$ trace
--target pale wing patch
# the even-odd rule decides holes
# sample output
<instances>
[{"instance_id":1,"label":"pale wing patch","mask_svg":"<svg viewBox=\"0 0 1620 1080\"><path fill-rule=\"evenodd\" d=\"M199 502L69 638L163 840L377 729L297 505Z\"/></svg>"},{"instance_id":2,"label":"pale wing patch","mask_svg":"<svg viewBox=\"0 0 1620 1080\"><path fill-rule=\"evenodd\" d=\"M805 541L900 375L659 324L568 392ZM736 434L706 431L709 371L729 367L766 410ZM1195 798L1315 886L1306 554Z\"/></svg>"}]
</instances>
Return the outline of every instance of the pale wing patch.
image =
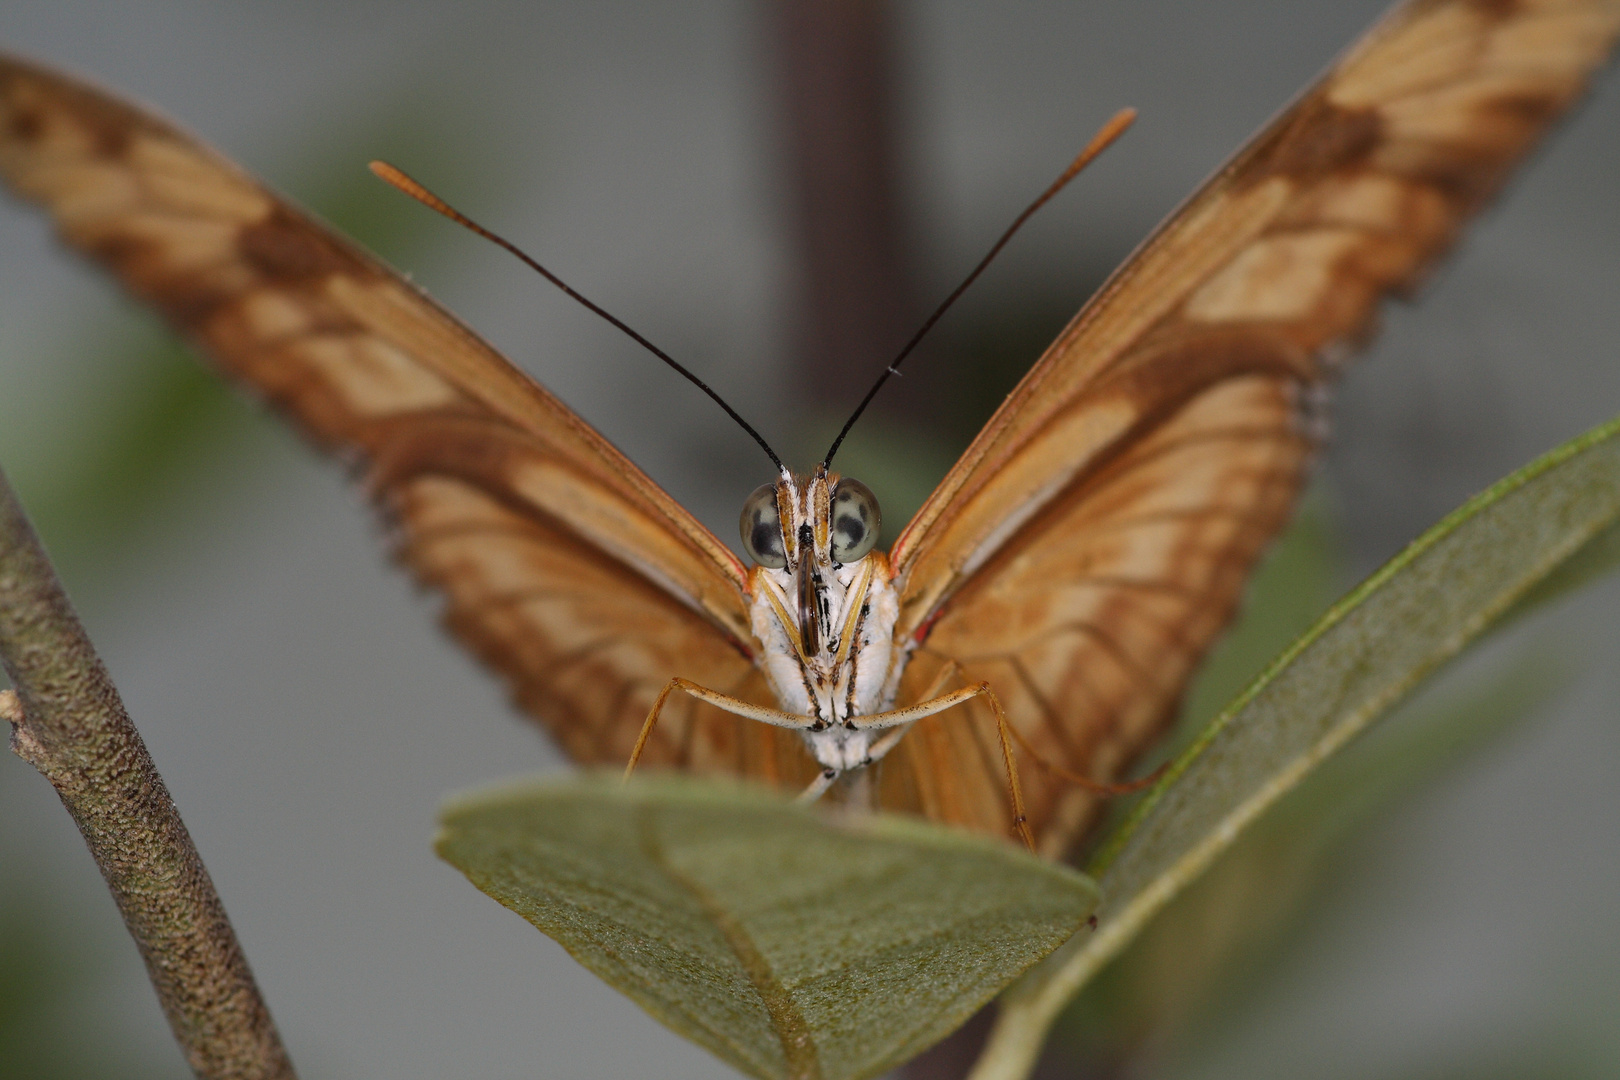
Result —
<instances>
[{"instance_id":1,"label":"pale wing patch","mask_svg":"<svg viewBox=\"0 0 1620 1080\"><path fill-rule=\"evenodd\" d=\"M242 332L252 338L268 343L275 343L304 333L311 329L314 323L306 303L281 291L266 287L244 295L236 306L235 312L242 324Z\"/></svg>"},{"instance_id":2,"label":"pale wing patch","mask_svg":"<svg viewBox=\"0 0 1620 1080\"><path fill-rule=\"evenodd\" d=\"M91 244L103 241L118 243L132 241L144 246L142 260L167 274L184 274L221 265L234 260L240 229L235 222L199 218L159 211L140 211L95 223L87 221L74 235Z\"/></svg>"},{"instance_id":3,"label":"pale wing patch","mask_svg":"<svg viewBox=\"0 0 1620 1080\"><path fill-rule=\"evenodd\" d=\"M687 553L668 550L666 526L661 521L635 512L630 506L608 496L593 479L572 468L536 456L516 462L508 474L512 488L537 506L544 506L575 531L684 601L687 597L694 610L706 611L708 596L690 584L701 571ZM660 551L665 559L656 563L647 558L647 551Z\"/></svg>"},{"instance_id":4,"label":"pale wing patch","mask_svg":"<svg viewBox=\"0 0 1620 1080\"><path fill-rule=\"evenodd\" d=\"M355 334L317 334L299 338L292 350L336 390L346 405L360 418L379 418L447 405L458 399L453 389L389 342L371 336Z\"/></svg>"},{"instance_id":5,"label":"pale wing patch","mask_svg":"<svg viewBox=\"0 0 1620 1080\"><path fill-rule=\"evenodd\" d=\"M1350 55L1328 83L1328 98L1334 104L1349 110L1371 106L1423 89L1450 83L1476 70L1486 31L1494 21L1482 11L1460 4L1448 4L1412 20L1393 35L1373 41L1366 50Z\"/></svg>"},{"instance_id":6,"label":"pale wing patch","mask_svg":"<svg viewBox=\"0 0 1620 1080\"><path fill-rule=\"evenodd\" d=\"M1122 269L1093 303L1107 303L1106 318L1093 317L1093 307L1082 311L1020 384L896 542L890 558L907 583L904 606L916 607L916 597L928 596L930 605L950 589L963 557L931 559L920 554L924 545L980 553L990 547L989 541L1004 534L1006 517L1033 512L1030 493L1053 490L1053 485L1023 479L1005 484L1000 476L1014 454L1030 464L1072 472L1073 466L1065 441L1045 436L1057 414L1088 411L1100 402L1080 397L1129 346L1172 315L1189 290L1260 233L1287 204L1296 187L1285 177L1274 177L1241 191L1224 192L1203 206L1194 207L1163 234L1164 258L1134 260ZM1000 506L981 503L973 516L963 512L962 492L970 486L969 475L993 460L993 498ZM1058 423L1084 425L1086 420L1071 415Z\"/></svg>"},{"instance_id":7,"label":"pale wing patch","mask_svg":"<svg viewBox=\"0 0 1620 1080\"><path fill-rule=\"evenodd\" d=\"M1119 592L1119 583L1138 583L1151 587L1179 584L1200 574L1186 562L1198 553L1223 553L1249 526L1240 515L1209 512L1213 506L1246 504L1294 464L1300 438L1277 424L1292 418L1275 380L1250 377L1221 384L1195 400L1173 424L1174 438L1150 440L1112 480L1097 480L1084 498L1069 497L1046 526L1062 542L1011 548L1003 564L963 596L975 627L999 605L1007 607L997 620L1007 633L959 639L955 636L968 621L942 618L929 642L965 660L1028 644L1055 627L1086 618Z\"/></svg>"},{"instance_id":8,"label":"pale wing patch","mask_svg":"<svg viewBox=\"0 0 1620 1080\"><path fill-rule=\"evenodd\" d=\"M620 503L606 497L607 493L578 471L550 460L537 457L516 462L509 474L512 490L538 506L542 506L583 535L593 537L607 551L622 559L635 559L646 544L654 544L663 534L660 523L635 513Z\"/></svg>"},{"instance_id":9,"label":"pale wing patch","mask_svg":"<svg viewBox=\"0 0 1620 1080\"><path fill-rule=\"evenodd\" d=\"M222 219L242 224L260 222L270 214L274 203L250 181L221 172L217 165L199 157L193 149L164 138L145 135L134 138L127 150L129 166L140 179L147 194L156 202L173 212Z\"/></svg>"},{"instance_id":10,"label":"pale wing patch","mask_svg":"<svg viewBox=\"0 0 1620 1080\"><path fill-rule=\"evenodd\" d=\"M1451 222L1449 209L1443 197L1431 188L1412 184L1379 173L1365 172L1352 175L1332 177L1301 195L1277 219L1280 228L1303 227L1315 224L1360 229L1396 237L1413 246L1426 246L1444 235Z\"/></svg>"},{"instance_id":11,"label":"pale wing patch","mask_svg":"<svg viewBox=\"0 0 1620 1080\"><path fill-rule=\"evenodd\" d=\"M367 329L410 351L422 365L435 369L499 415L520 424L532 419L532 411L519 408L527 400L529 380L514 370L493 369L484 359L486 348L463 329L423 303L421 297L393 280L335 275L324 282L324 293L337 307Z\"/></svg>"},{"instance_id":12,"label":"pale wing patch","mask_svg":"<svg viewBox=\"0 0 1620 1080\"><path fill-rule=\"evenodd\" d=\"M511 511L480 490L464 482L447 477L428 475L417 477L401 487L393 497L408 509L411 522L418 535L425 541L435 534L466 529L490 529L508 526L514 516Z\"/></svg>"},{"instance_id":13,"label":"pale wing patch","mask_svg":"<svg viewBox=\"0 0 1620 1080\"><path fill-rule=\"evenodd\" d=\"M1274 236L1251 244L1189 297L1184 314L1195 321L1210 322L1295 319L1311 315L1335 284L1337 263L1361 243L1362 234L1348 229L1319 229L1312 232Z\"/></svg>"},{"instance_id":14,"label":"pale wing patch","mask_svg":"<svg viewBox=\"0 0 1620 1080\"><path fill-rule=\"evenodd\" d=\"M1620 5L1611 5L1605 10L1572 3L1567 10L1556 10L1544 16L1517 20L1501 25L1488 37L1481 65L1494 70L1533 70L1557 76L1572 69L1581 69L1596 65L1607 54L1610 44L1609 38L1620 21Z\"/></svg>"},{"instance_id":15,"label":"pale wing patch","mask_svg":"<svg viewBox=\"0 0 1620 1080\"><path fill-rule=\"evenodd\" d=\"M1520 144L1541 126L1536 115L1519 115L1502 106L1548 94L1562 98L1573 95L1579 87L1579 80L1572 76L1556 80L1536 73L1504 72L1456 86L1449 86L1380 105L1379 112L1391 139L1433 142L1488 152L1503 152Z\"/></svg>"},{"instance_id":16,"label":"pale wing patch","mask_svg":"<svg viewBox=\"0 0 1620 1080\"><path fill-rule=\"evenodd\" d=\"M70 162L55 164L41 163L18 173L17 186L20 193L46 202L65 229L71 229L78 223L127 212L138 205L142 193L137 181L124 167L112 165L85 165Z\"/></svg>"}]
</instances>

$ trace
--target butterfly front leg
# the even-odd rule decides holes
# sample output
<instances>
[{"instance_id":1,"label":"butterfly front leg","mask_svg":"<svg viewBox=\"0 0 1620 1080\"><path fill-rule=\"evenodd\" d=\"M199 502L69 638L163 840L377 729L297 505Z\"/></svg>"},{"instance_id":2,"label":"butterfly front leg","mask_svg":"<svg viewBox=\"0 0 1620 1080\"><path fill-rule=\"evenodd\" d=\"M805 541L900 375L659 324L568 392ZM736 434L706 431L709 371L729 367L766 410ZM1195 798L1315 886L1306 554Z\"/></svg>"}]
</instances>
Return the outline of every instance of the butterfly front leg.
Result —
<instances>
[{"instance_id":1,"label":"butterfly front leg","mask_svg":"<svg viewBox=\"0 0 1620 1080\"><path fill-rule=\"evenodd\" d=\"M1028 827L1021 786L1013 753L1012 730L1001 704L987 682L981 682L902 708L852 718L846 722L857 730L892 730L872 745L865 764L873 764L894 748L911 725L924 718L941 713L976 697L984 697L992 708L1006 769L1015 827L1028 848L1034 850L1033 838ZM813 798L838 778L835 772L830 778L825 771L800 798ZM932 689L942 686L952 672L948 668Z\"/></svg>"},{"instance_id":2,"label":"butterfly front leg","mask_svg":"<svg viewBox=\"0 0 1620 1080\"><path fill-rule=\"evenodd\" d=\"M863 767L876 764L899 743L915 721L910 721L888 730L886 734L870 745L865 759L862 763ZM797 802L814 802L842 775L841 771L825 767L813 782L799 795Z\"/></svg>"},{"instance_id":3,"label":"butterfly front leg","mask_svg":"<svg viewBox=\"0 0 1620 1080\"><path fill-rule=\"evenodd\" d=\"M995 717L1008 777L1015 827L1028 848L1035 850L1028 825L1012 747L1010 728L999 700L985 681L902 708L850 718L842 722L856 730L893 730L872 745L862 765L874 764L891 750L913 723L980 696L987 699ZM772 725L803 731L825 730L825 722L807 715L761 706L722 694L678 676L670 680L658 695L634 747L623 777L628 780L639 760L670 694L678 690L730 713ZM817 800L845 771L826 766L798 798L800 802Z\"/></svg>"},{"instance_id":4,"label":"butterfly front leg","mask_svg":"<svg viewBox=\"0 0 1620 1080\"><path fill-rule=\"evenodd\" d=\"M669 695L677 689L732 714L780 727L809 731L825 727L825 722L806 715L761 706L714 691L681 677L675 677L668 682L656 698L632 751L624 776L627 781L637 764L654 729Z\"/></svg>"},{"instance_id":5,"label":"butterfly front leg","mask_svg":"<svg viewBox=\"0 0 1620 1080\"><path fill-rule=\"evenodd\" d=\"M923 693L924 702L897 712L908 715L917 710L909 719L888 720L896 715L896 710L870 714L850 722L850 726L870 730L887 730L886 734L868 746L860 767L871 766L879 761L896 746L916 721L948 708L965 698L960 691L954 696L941 699L940 692L948 682L960 675L960 666L952 660ZM815 801L847 770L824 766L821 774L797 797L799 802ZM969 689L966 696L973 697L973 691Z\"/></svg>"}]
</instances>

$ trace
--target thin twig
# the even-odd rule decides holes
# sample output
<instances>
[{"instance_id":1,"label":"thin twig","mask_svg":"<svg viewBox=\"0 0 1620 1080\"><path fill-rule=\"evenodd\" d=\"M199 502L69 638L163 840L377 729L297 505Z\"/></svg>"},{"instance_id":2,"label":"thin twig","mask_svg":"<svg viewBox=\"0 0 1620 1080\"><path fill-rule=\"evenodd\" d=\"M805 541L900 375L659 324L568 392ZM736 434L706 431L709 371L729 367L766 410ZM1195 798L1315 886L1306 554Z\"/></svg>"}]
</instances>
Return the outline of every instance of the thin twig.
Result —
<instances>
[{"instance_id":1,"label":"thin twig","mask_svg":"<svg viewBox=\"0 0 1620 1080\"><path fill-rule=\"evenodd\" d=\"M0 716L12 724L11 749L50 780L86 840L144 960L163 1009L194 1073L208 1080L293 1080L293 1069L210 878L152 760L84 632L40 544L4 476L0 472L0 658L16 692L0 694Z\"/></svg>"}]
</instances>

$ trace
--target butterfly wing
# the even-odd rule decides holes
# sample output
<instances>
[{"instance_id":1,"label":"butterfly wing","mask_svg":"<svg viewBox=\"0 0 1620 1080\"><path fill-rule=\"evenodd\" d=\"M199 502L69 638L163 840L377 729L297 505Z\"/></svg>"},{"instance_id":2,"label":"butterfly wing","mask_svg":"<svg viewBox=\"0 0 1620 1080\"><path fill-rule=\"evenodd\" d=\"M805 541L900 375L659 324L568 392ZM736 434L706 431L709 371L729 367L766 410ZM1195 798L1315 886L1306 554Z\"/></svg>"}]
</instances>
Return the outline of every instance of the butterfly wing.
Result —
<instances>
[{"instance_id":1,"label":"butterfly wing","mask_svg":"<svg viewBox=\"0 0 1620 1080\"><path fill-rule=\"evenodd\" d=\"M1171 718L1192 668L1233 612L1250 565L1288 516L1316 442L1315 403L1332 362L1369 334L1381 298L1412 288L1605 59L1620 28L1618 0L1419 0L1396 9L1245 147L1152 236L1085 307L1008 398L897 541L891 555L901 586L900 637L920 642L901 699L919 695L945 662L956 660L968 681L988 680L1036 754L1068 770L1104 780L1118 776ZM987 711L953 728L947 716L919 724L888 765L885 801L1005 832L1005 783ZM1048 854L1071 848L1096 800L1044 771L1025 754L1023 771L1032 824ZM941 790L937 758L967 769Z\"/></svg>"},{"instance_id":2,"label":"butterfly wing","mask_svg":"<svg viewBox=\"0 0 1620 1080\"><path fill-rule=\"evenodd\" d=\"M93 88L27 63L0 57L0 172L17 192L48 207L64 240L95 258L231 375L293 417L317 442L366 467L372 492L395 525L401 556L422 580L444 591L448 625L510 680L518 702L545 721L571 756L583 762L623 763L658 689L674 673L768 704L750 658L744 569L725 546L584 421L418 290L173 127ZM792 743L696 703L675 702L648 760L768 775Z\"/></svg>"}]
</instances>

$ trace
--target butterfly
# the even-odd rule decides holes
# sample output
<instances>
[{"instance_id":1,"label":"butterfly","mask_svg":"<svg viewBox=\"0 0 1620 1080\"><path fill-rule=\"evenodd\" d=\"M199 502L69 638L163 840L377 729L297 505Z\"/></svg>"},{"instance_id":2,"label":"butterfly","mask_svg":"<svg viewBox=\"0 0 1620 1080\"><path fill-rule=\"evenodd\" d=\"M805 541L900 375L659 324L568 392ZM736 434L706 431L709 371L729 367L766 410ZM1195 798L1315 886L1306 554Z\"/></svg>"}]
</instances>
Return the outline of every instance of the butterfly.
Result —
<instances>
[{"instance_id":1,"label":"butterfly","mask_svg":"<svg viewBox=\"0 0 1620 1080\"><path fill-rule=\"evenodd\" d=\"M0 171L16 191L49 207L65 240L104 264L235 378L293 417L316 442L360 463L414 574L445 595L448 627L509 681L515 698L580 762L623 765L660 694L675 677L760 709L808 714L780 696L800 659L788 628L806 645L868 658L843 680L884 709L983 684L993 690L1014 736L1028 827L1043 854L1067 853L1097 813L1097 796L1059 771L1106 782L1123 774L1169 722L1193 667L1232 614L1249 569L1288 516L1319 440L1321 391L1338 358L1365 338L1382 297L1412 288L1602 62L1620 29L1620 7L1610 0L1429 0L1400 6L1223 167L1116 272L1031 369L888 550L841 561L831 547L841 477L797 477L792 500L774 490L777 521L808 515L815 556L882 587L882 634L834 596L798 593L798 528L778 533L796 585L773 605L752 569L587 424L417 289L167 123L105 93L21 60L0 61ZM1010 827L1003 741L989 700L979 696L908 728L875 772L877 804L1005 836ZM804 789L824 772L799 731L728 713L708 699L672 694L643 751L644 762ZM753 552L775 560L768 528Z\"/></svg>"}]
</instances>

